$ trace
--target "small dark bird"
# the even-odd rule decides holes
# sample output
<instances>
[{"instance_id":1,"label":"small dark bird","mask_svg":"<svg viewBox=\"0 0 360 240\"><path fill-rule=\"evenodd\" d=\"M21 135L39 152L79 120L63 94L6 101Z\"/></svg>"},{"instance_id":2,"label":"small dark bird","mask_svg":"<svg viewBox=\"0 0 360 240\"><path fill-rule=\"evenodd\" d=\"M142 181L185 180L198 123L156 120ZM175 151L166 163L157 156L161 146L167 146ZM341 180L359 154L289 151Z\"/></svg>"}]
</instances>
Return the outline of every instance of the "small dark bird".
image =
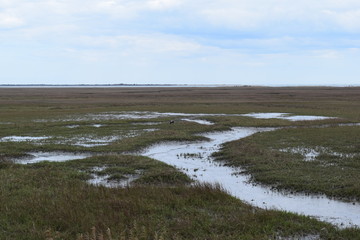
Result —
<instances>
[{"instance_id":1,"label":"small dark bird","mask_svg":"<svg viewBox=\"0 0 360 240\"><path fill-rule=\"evenodd\" d=\"M173 120L172 120L168 123L173 124L176 122Z\"/></svg>"}]
</instances>

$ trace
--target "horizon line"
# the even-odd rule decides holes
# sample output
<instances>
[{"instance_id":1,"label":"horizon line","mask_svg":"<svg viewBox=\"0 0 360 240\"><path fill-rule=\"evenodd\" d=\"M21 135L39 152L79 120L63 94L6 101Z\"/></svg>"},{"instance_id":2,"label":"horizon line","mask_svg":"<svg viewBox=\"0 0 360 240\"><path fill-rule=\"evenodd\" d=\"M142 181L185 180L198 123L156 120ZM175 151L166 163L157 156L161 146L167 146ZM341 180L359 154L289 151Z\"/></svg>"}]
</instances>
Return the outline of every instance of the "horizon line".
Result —
<instances>
[{"instance_id":1,"label":"horizon line","mask_svg":"<svg viewBox=\"0 0 360 240\"><path fill-rule=\"evenodd\" d=\"M128 87L126 86L133 87L142 87L140 86L149 87L360 87L360 84L340 84L318 85L281 85L283 84L275 85L260 85L238 84L161 84L151 83L147 84L125 83L120 83L116 84L0 84L0 88L3 87L83 87L81 86L88 87Z\"/></svg>"}]
</instances>

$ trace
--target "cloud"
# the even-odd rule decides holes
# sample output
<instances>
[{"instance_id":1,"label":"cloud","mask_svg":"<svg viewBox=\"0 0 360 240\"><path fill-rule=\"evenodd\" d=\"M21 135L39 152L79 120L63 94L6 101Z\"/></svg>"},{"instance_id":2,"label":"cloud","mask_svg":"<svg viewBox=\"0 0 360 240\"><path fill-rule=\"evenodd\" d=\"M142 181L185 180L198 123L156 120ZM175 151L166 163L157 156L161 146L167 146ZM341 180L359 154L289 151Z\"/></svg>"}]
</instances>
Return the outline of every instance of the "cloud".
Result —
<instances>
[{"instance_id":1,"label":"cloud","mask_svg":"<svg viewBox=\"0 0 360 240\"><path fill-rule=\"evenodd\" d=\"M356 9L344 11L324 10L323 9L323 14L327 15L333 22L345 30L352 32L359 32L360 30L360 8Z\"/></svg>"},{"instance_id":2,"label":"cloud","mask_svg":"<svg viewBox=\"0 0 360 240\"><path fill-rule=\"evenodd\" d=\"M23 19L12 14L6 13L0 13L0 28L14 28L16 27L23 26L25 23Z\"/></svg>"},{"instance_id":3,"label":"cloud","mask_svg":"<svg viewBox=\"0 0 360 240\"><path fill-rule=\"evenodd\" d=\"M234 79L244 71L248 76L259 76L249 71L260 72L272 72L274 76L280 76L274 72L289 68L300 73L311 67L311 62L315 66L328 66L333 70L336 66L335 62L351 62L359 53L360 42L358 36L360 32L360 0L320 0L316 1L252 0L99 0L55 0L0 0L0 29L7 29L0 32L2 43L0 49L2 53L6 50L13 63L24 61L20 56L28 55L23 67L30 63L47 64L53 62L56 70L56 64L63 60L65 67L68 59L74 65L91 64L107 67L105 72L120 74L116 69L116 64L126 65L126 69L134 69L141 63L143 67L158 63L157 72L161 72L163 65L185 77L192 73L209 78L223 75ZM298 67L288 68L290 63L298 64ZM34 62L33 55L40 59ZM47 69L39 65L37 69ZM141 71L136 73L140 79ZM151 76L151 67L147 71ZM187 69L193 69L186 75ZM168 77L173 73L169 70ZM128 76L135 74L128 72Z\"/></svg>"},{"instance_id":4,"label":"cloud","mask_svg":"<svg viewBox=\"0 0 360 240\"><path fill-rule=\"evenodd\" d=\"M126 55L143 55L166 54L186 56L196 53L204 48L202 45L184 38L177 37L172 35L156 34L145 35L127 35L105 36L84 36L74 39L73 45L78 45L83 46L87 49L95 49L108 51L125 56Z\"/></svg>"},{"instance_id":5,"label":"cloud","mask_svg":"<svg viewBox=\"0 0 360 240\"><path fill-rule=\"evenodd\" d=\"M246 0L232 0L210 1L200 0L195 3L186 3L192 6L193 10L186 9L201 20L215 27L231 29L241 31L252 31L263 32L269 34L303 33L326 32L334 31L334 29L346 32L349 31L358 30L359 20L360 2L353 0L329 0L309 1L311 0L295 1L261 0L254 1Z\"/></svg>"},{"instance_id":6,"label":"cloud","mask_svg":"<svg viewBox=\"0 0 360 240\"><path fill-rule=\"evenodd\" d=\"M150 9L159 10L164 10L169 9L180 6L183 2L182 0L149 0L147 3Z\"/></svg>"},{"instance_id":7,"label":"cloud","mask_svg":"<svg viewBox=\"0 0 360 240\"><path fill-rule=\"evenodd\" d=\"M138 36L121 36L116 38L122 42L126 42L127 44L131 45L133 49L140 51L144 51L156 53L162 53L167 52L185 54L191 53L197 50L201 47L200 44L187 40L172 36L158 35L148 35L150 36L143 35Z\"/></svg>"},{"instance_id":8,"label":"cloud","mask_svg":"<svg viewBox=\"0 0 360 240\"><path fill-rule=\"evenodd\" d=\"M201 11L201 15L212 24L218 26L223 26L238 29L250 29L255 27L260 23L262 17L260 13L255 12L238 8L232 9L226 9L208 9Z\"/></svg>"}]
</instances>

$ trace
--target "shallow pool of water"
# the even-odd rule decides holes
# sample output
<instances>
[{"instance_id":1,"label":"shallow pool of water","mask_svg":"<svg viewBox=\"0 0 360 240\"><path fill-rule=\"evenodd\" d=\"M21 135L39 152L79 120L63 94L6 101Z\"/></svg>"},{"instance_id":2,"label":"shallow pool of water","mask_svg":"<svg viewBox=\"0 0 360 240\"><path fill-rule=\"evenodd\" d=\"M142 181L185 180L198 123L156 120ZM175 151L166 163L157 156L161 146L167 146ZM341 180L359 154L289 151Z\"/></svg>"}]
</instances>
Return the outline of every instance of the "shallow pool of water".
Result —
<instances>
[{"instance_id":1,"label":"shallow pool of water","mask_svg":"<svg viewBox=\"0 0 360 240\"><path fill-rule=\"evenodd\" d=\"M180 119L184 121L193 122L204 125L214 125L214 123L206 120L197 119L193 119L183 118L185 119Z\"/></svg>"},{"instance_id":2,"label":"shallow pool of water","mask_svg":"<svg viewBox=\"0 0 360 240\"><path fill-rule=\"evenodd\" d=\"M70 125L66 126L66 127L71 129L80 127L80 125Z\"/></svg>"},{"instance_id":3,"label":"shallow pool of water","mask_svg":"<svg viewBox=\"0 0 360 240\"><path fill-rule=\"evenodd\" d=\"M137 123L132 123L132 125L139 125L150 126L159 125L163 123L161 122L135 122Z\"/></svg>"},{"instance_id":4,"label":"shallow pool of water","mask_svg":"<svg viewBox=\"0 0 360 240\"><path fill-rule=\"evenodd\" d=\"M68 140L74 142L73 144L78 146L87 147L105 146L111 144L111 143L122 139L128 137L126 136L109 136L103 137L89 136L85 136L87 137L82 137L71 139ZM63 143L66 142L65 140Z\"/></svg>"},{"instance_id":5,"label":"shallow pool of water","mask_svg":"<svg viewBox=\"0 0 360 240\"><path fill-rule=\"evenodd\" d=\"M345 153L335 152L328 148L327 148L319 146L314 148L296 147L291 148L279 149L279 151L291 153L300 154L304 157L304 161L313 161L317 159L317 157L321 154L325 154L342 158L353 158L359 155L355 153Z\"/></svg>"},{"instance_id":6,"label":"shallow pool of water","mask_svg":"<svg viewBox=\"0 0 360 240\"><path fill-rule=\"evenodd\" d=\"M292 121L303 121L318 120L333 119L333 117L318 116L302 115L291 115L288 113L250 113L248 114L243 114L243 116L251 117L255 118L266 119L274 119L272 118L278 119L282 119Z\"/></svg>"},{"instance_id":7,"label":"shallow pool of water","mask_svg":"<svg viewBox=\"0 0 360 240\"><path fill-rule=\"evenodd\" d=\"M326 151L324 149L326 148L320 148L316 149L300 147L295 147L297 148L292 148L280 149L280 151L285 152L291 153L300 154L304 157L304 161L312 161L316 160L316 159L320 154L322 152ZM320 153L320 149L321 151Z\"/></svg>"},{"instance_id":8,"label":"shallow pool of water","mask_svg":"<svg viewBox=\"0 0 360 240\"><path fill-rule=\"evenodd\" d=\"M92 126L98 128L105 126L106 125L100 124L94 124L90 126Z\"/></svg>"},{"instance_id":9,"label":"shallow pool of water","mask_svg":"<svg viewBox=\"0 0 360 240\"><path fill-rule=\"evenodd\" d=\"M42 161L59 162L67 161L72 160L77 160L86 158L92 156L92 154L88 153L78 153L58 152L29 152L30 156L15 160L16 163L24 164L28 164L40 162Z\"/></svg>"},{"instance_id":10,"label":"shallow pool of water","mask_svg":"<svg viewBox=\"0 0 360 240\"><path fill-rule=\"evenodd\" d=\"M159 129L152 128L148 128L150 129L135 130L120 132L114 135L108 136L99 136L91 135L79 136L75 136L71 138L65 138L55 141L58 144L70 144L78 146L86 147L90 148L93 147L102 146L106 146L118 141L128 138L139 136L144 133L149 132L157 131Z\"/></svg>"},{"instance_id":11,"label":"shallow pool of water","mask_svg":"<svg viewBox=\"0 0 360 240\"><path fill-rule=\"evenodd\" d=\"M204 134L211 141L180 143L174 142L158 144L151 147L144 151L141 155L147 156L161 161L174 166L183 171L193 178L201 182L219 183L232 195L255 206L267 209L274 209L288 211L313 217L340 226L348 227L353 226L360 226L360 203L348 203L330 199L324 196L316 195L311 196L302 194L281 193L277 191L272 190L268 187L251 184L249 175L243 175L235 174L242 169L236 169L224 166L218 162L214 162L211 154L219 150L223 143L243 138L262 131L270 131L275 129L269 128L245 128L237 127L229 131Z\"/></svg>"},{"instance_id":12,"label":"shallow pool of water","mask_svg":"<svg viewBox=\"0 0 360 240\"><path fill-rule=\"evenodd\" d=\"M1 142L35 142L48 139L51 138L46 136L41 137L25 136L8 136L0 139Z\"/></svg>"},{"instance_id":13,"label":"shallow pool of water","mask_svg":"<svg viewBox=\"0 0 360 240\"><path fill-rule=\"evenodd\" d=\"M104 167L95 167L92 169L94 173L90 175L92 178L87 181L90 184L97 186L104 186L110 188L127 187L131 185L133 181L134 181L139 178L140 178L142 171L140 170L135 170L135 174L124 174L124 179L113 180L109 180L110 175L99 175L98 173L105 170L108 167L102 166Z\"/></svg>"}]
</instances>

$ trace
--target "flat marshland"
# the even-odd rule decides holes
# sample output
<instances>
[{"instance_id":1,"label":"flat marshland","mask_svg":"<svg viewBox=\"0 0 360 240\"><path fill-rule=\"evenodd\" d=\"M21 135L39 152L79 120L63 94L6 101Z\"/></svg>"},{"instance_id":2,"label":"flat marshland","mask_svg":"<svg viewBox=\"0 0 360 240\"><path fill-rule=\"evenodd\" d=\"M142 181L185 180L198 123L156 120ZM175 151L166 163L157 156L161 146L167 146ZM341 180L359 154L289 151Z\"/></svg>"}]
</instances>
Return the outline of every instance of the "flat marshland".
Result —
<instances>
[{"instance_id":1,"label":"flat marshland","mask_svg":"<svg viewBox=\"0 0 360 240\"><path fill-rule=\"evenodd\" d=\"M250 87L215 88L0 88L0 239L347 239L360 239L360 229L351 227L342 228L308 217L286 212L261 209L250 205L230 195L221 186L198 183L192 175L151 158L136 154L153 145L170 141L191 143L208 140L200 133L228 131L234 127L270 127L272 131L260 132L244 138L226 143L212 156L221 164L242 169L235 174L250 174L252 183L260 184L281 192L320 194L354 204L355 208L360 205L360 125L360 88L307 87L285 88ZM322 116L326 118L296 121L284 118L253 118L248 113L291 113L287 116ZM34 161L30 164L22 164L38 155L44 155L43 160L58 159L55 161ZM60 160L66 154L75 156L74 160ZM193 158L202 157L184 153L181 157Z\"/></svg>"}]
</instances>

